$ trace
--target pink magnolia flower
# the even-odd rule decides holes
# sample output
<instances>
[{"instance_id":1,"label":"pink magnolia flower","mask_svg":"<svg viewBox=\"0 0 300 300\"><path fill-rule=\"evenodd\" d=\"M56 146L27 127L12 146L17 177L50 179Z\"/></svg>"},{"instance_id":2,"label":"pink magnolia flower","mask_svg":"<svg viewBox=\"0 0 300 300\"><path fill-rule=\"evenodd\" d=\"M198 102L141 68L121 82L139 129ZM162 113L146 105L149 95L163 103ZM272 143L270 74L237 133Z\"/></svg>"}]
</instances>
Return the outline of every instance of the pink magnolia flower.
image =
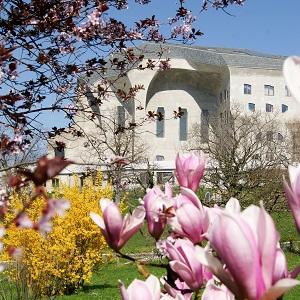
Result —
<instances>
[{"instance_id":1,"label":"pink magnolia flower","mask_svg":"<svg viewBox=\"0 0 300 300\"><path fill-rule=\"evenodd\" d=\"M167 294L164 294L162 298L160 299L168 300L166 299L187 300L191 300L192 298L192 292L188 286L185 282L180 280L181 279L176 279L172 284L168 282L166 278L161 278L161 282Z\"/></svg>"},{"instance_id":2,"label":"pink magnolia flower","mask_svg":"<svg viewBox=\"0 0 300 300\"><path fill-rule=\"evenodd\" d=\"M151 235L157 240L159 239L162 234L167 223L168 216L173 216L172 211L173 204L173 200L168 196L172 195L168 186L166 187L167 194L165 194L161 191L159 187L155 187L149 190L144 197L143 201L144 203L144 207L146 211L146 215L148 230Z\"/></svg>"},{"instance_id":3,"label":"pink magnolia flower","mask_svg":"<svg viewBox=\"0 0 300 300\"><path fill-rule=\"evenodd\" d=\"M175 217L171 218L169 222L172 228L173 232L182 237L186 237L191 240L195 244L200 242L205 238L205 234L208 228L209 220L208 222L208 217L205 211L200 202L200 206L199 208L191 203L184 203L176 210Z\"/></svg>"},{"instance_id":4,"label":"pink magnolia flower","mask_svg":"<svg viewBox=\"0 0 300 300\"><path fill-rule=\"evenodd\" d=\"M297 167L289 166L289 171L290 185L286 182L284 182L284 187L289 206L291 210L299 233L300 233L300 165Z\"/></svg>"},{"instance_id":5,"label":"pink magnolia flower","mask_svg":"<svg viewBox=\"0 0 300 300\"><path fill-rule=\"evenodd\" d=\"M100 199L100 206L103 213L103 218L99 215L93 212L90 213L90 215L93 220L99 227L107 242L112 249L117 250L121 249L130 238L142 227L145 216L145 209L141 206L137 207L133 212L132 215L127 214L123 219L117 205L108 199Z\"/></svg>"},{"instance_id":6,"label":"pink magnolia flower","mask_svg":"<svg viewBox=\"0 0 300 300\"><path fill-rule=\"evenodd\" d=\"M216 277L229 288L238 299L259 300L274 300L279 298L285 291L300 283L296 280L288 278L283 278L286 274L285 270L286 266L283 259L283 253L278 250L278 246L279 236L275 228L274 222L269 214L263 208L252 205L240 213L224 211L217 215L208 232L208 239L211 243L211 247L216 251L220 260L202 248L197 247L197 256L200 262L209 267Z\"/></svg>"},{"instance_id":7,"label":"pink magnolia flower","mask_svg":"<svg viewBox=\"0 0 300 300\"><path fill-rule=\"evenodd\" d=\"M200 156L193 153L191 154L185 154L181 155L177 154L176 159L176 169L175 174L177 179L180 186L188 188L194 191L198 189L200 181L204 174L205 164L206 160L203 154Z\"/></svg>"},{"instance_id":8,"label":"pink magnolia flower","mask_svg":"<svg viewBox=\"0 0 300 300\"><path fill-rule=\"evenodd\" d=\"M124 285L120 280L119 285L122 300L159 300L160 298L160 284L158 278L152 275L151 275L145 280L147 281L143 281L136 279L129 285L127 289L126 289Z\"/></svg>"},{"instance_id":9,"label":"pink magnolia flower","mask_svg":"<svg viewBox=\"0 0 300 300\"><path fill-rule=\"evenodd\" d=\"M180 193L174 200L174 208L179 208L182 204L187 203L191 203L200 209L202 208L202 205L198 197L191 189L183 187L180 188Z\"/></svg>"},{"instance_id":10,"label":"pink magnolia flower","mask_svg":"<svg viewBox=\"0 0 300 300\"><path fill-rule=\"evenodd\" d=\"M300 101L300 57L295 56L291 56L286 59L283 66L283 74L287 85L292 95L299 101Z\"/></svg>"},{"instance_id":11,"label":"pink magnolia flower","mask_svg":"<svg viewBox=\"0 0 300 300\"><path fill-rule=\"evenodd\" d=\"M216 285L214 280L212 279L210 280L209 280L203 293L202 296L201 300L233 300L235 299L233 294L227 288L225 285Z\"/></svg>"},{"instance_id":12,"label":"pink magnolia flower","mask_svg":"<svg viewBox=\"0 0 300 300\"><path fill-rule=\"evenodd\" d=\"M179 239L173 244L169 243L171 242L166 242L166 250L168 254L171 261L169 263L172 270L188 285L191 290L196 290L202 287L212 276L211 272L197 260L195 248L192 242L188 240Z\"/></svg>"}]
</instances>

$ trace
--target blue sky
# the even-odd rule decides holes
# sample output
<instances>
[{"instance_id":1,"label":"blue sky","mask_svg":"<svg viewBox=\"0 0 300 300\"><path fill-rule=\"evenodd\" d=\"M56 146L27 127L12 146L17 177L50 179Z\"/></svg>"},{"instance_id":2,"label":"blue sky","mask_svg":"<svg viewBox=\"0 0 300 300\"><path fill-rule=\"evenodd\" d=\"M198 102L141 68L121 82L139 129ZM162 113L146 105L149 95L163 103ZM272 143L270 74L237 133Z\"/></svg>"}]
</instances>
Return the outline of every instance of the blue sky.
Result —
<instances>
[{"instance_id":1,"label":"blue sky","mask_svg":"<svg viewBox=\"0 0 300 300\"><path fill-rule=\"evenodd\" d=\"M230 7L228 10L234 17L229 16L221 10L210 9L200 14L197 23L200 29L205 35L197 40L195 44L209 46L219 46L233 48L246 48L270 53L288 55L296 54L300 55L300 24L299 20L300 4L300 0L247 0L242 7L238 6ZM137 16L149 15L151 13L155 14L163 19L167 19L175 10L175 0L152 0L152 4L139 7L135 5L130 6L128 10L121 13L128 17L128 22L136 20ZM201 8L202 0L186 0L185 6L191 9L193 13L199 12Z\"/></svg>"},{"instance_id":2,"label":"blue sky","mask_svg":"<svg viewBox=\"0 0 300 300\"><path fill-rule=\"evenodd\" d=\"M195 45L228 47L229 48L245 48L260 51L266 53L286 55L300 55L300 24L299 20L300 4L300 0L247 0L244 6L236 6L228 8L228 12L234 15L234 17L227 15L221 10L210 9L198 15L197 26L205 34L195 42ZM152 0L151 5L138 5L132 0L128 10L124 10L117 12L118 17L126 21L126 23L131 24L141 18L154 14L160 19L165 20L174 13L177 7L175 4L177 0ZM67 121L61 116L55 119L49 118L49 114L44 114L40 119L47 127L53 125L53 121L58 122L62 125ZM191 9L194 14L197 14L201 9L202 0L186 0L185 6Z\"/></svg>"}]
</instances>

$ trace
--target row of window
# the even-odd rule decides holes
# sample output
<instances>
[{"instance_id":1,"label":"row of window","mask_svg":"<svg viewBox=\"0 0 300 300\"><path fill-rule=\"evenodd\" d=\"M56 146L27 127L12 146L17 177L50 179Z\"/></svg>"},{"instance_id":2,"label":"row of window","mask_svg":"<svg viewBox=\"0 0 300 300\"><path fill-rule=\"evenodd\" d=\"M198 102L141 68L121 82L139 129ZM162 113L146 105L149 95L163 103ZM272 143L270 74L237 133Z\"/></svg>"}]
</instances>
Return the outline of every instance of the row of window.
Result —
<instances>
[{"instance_id":1,"label":"row of window","mask_svg":"<svg viewBox=\"0 0 300 300\"><path fill-rule=\"evenodd\" d=\"M181 109L182 115L179 119L179 140L181 141L185 141L187 140L188 130L188 114L187 109ZM157 120L156 123L156 136L162 138L165 136L165 123L164 119L160 120ZM165 112L164 107L158 107L157 112L159 114L165 115Z\"/></svg>"},{"instance_id":2,"label":"row of window","mask_svg":"<svg viewBox=\"0 0 300 300\"><path fill-rule=\"evenodd\" d=\"M272 104L266 103L265 110L267 112L273 112L274 110L274 106ZM248 103L248 110L252 112L255 112L256 108L256 107L255 103ZM284 104L282 104L281 107L281 112L284 113L288 111L288 106Z\"/></svg>"},{"instance_id":3,"label":"row of window","mask_svg":"<svg viewBox=\"0 0 300 300\"><path fill-rule=\"evenodd\" d=\"M264 95L269 96L274 96L274 86L270 85L264 85ZM252 92L252 86L249 84L244 84L244 94L246 94L250 95ZM291 95L290 91L286 85L285 87L285 96L290 97Z\"/></svg>"}]
</instances>

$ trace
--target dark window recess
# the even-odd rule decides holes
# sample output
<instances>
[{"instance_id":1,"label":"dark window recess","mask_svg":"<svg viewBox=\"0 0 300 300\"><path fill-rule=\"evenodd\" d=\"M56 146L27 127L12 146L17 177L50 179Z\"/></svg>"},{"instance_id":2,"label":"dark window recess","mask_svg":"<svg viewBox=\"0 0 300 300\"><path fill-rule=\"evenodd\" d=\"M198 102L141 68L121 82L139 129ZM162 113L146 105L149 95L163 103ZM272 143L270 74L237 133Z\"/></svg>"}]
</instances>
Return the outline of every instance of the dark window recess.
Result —
<instances>
[{"instance_id":1,"label":"dark window recess","mask_svg":"<svg viewBox=\"0 0 300 300\"><path fill-rule=\"evenodd\" d=\"M251 94L251 85L249 84L244 84L244 94Z\"/></svg>"},{"instance_id":2,"label":"dark window recess","mask_svg":"<svg viewBox=\"0 0 300 300\"><path fill-rule=\"evenodd\" d=\"M157 112L158 115L162 115L162 118L158 118L156 121L156 136L161 138L165 136L165 119L164 121L165 112L164 107L158 107Z\"/></svg>"},{"instance_id":3,"label":"dark window recess","mask_svg":"<svg viewBox=\"0 0 300 300\"><path fill-rule=\"evenodd\" d=\"M264 88L264 94L267 96L274 96L274 86L269 85L265 85Z\"/></svg>"},{"instance_id":4,"label":"dark window recess","mask_svg":"<svg viewBox=\"0 0 300 300\"><path fill-rule=\"evenodd\" d=\"M54 153L55 157L58 157L65 158L65 149L61 147L58 147L54 148Z\"/></svg>"},{"instance_id":5,"label":"dark window recess","mask_svg":"<svg viewBox=\"0 0 300 300\"><path fill-rule=\"evenodd\" d=\"M165 159L163 155L156 155L156 161L164 161Z\"/></svg>"},{"instance_id":6,"label":"dark window recess","mask_svg":"<svg viewBox=\"0 0 300 300\"><path fill-rule=\"evenodd\" d=\"M272 104L268 104L267 102L266 107L266 112L273 112L273 105Z\"/></svg>"},{"instance_id":7,"label":"dark window recess","mask_svg":"<svg viewBox=\"0 0 300 300\"><path fill-rule=\"evenodd\" d=\"M255 112L255 104L253 103L248 103L248 110L252 112Z\"/></svg>"},{"instance_id":8,"label":"dark window recess","mask_svg":"<svg viewBox=\"0 0 300 300\"><path fill-rule=\"evenodd\" d=\"M208 142L209 134L209 111L207 109L203 109L201 112L201 125L200 130L201 138L201 142L204 143Z\"/></svg>"},{"instance_id":9,"label":"dark window recess","mask_svg":"<svg viewBox=\"0 0 300 300\"><path fill-rule=\"evenodd\" d=\"M267 141L273 141L273 132L269 131L268 131L266 135Z\"/></svg>"},{"instance_id":10,"label":"dark window recess","mask_svg":"<svg viewBox=\"0 0 300 300\"><path fill-rule=\"evenodd\" d=\"M59 179L57 178L52 178L52 187L54 188L59 187Z\"/></svg>"},{"instance_id":11,"label":"dark window recess","mask_svg":"<svg viewBox=\"0 0 300 300\"><path fill-rule=\"evenodd\" d=\"M125 127L125 108L122 106L117 106L117 125L121 127Z\"/></svg>"},{"instance_id":12,"label":"dark window recess","mask_svg":"<svg viewBox=\"0 0 300 300\"><path fill-rule=\"evenodd\" d=\"M284 104L282 104L282 113L284 113L288 111L288 106Z\"/></svg>"},{"instance_id":13,"label":"dark window recess","mask_svg":"<svg viewBox=\"0 0 300 300\"><path fill-rule=\"evenodd\" d=\"M185 141L187 140L188 130L188 114L187 109L183 109L181 110L183 114L180 118L179 121L180 122L179 129L179 140L181 141Z\"/></svg>"}]
</instances>

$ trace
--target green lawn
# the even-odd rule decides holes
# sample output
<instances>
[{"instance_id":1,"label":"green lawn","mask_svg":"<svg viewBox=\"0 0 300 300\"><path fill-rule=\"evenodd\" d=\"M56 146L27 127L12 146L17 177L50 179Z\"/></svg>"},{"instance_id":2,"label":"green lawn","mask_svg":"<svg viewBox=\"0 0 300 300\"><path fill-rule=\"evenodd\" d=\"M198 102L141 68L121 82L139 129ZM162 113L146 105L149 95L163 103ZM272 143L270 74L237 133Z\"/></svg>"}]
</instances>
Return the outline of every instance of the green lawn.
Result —
<instances>
[{"instance_id":1,"label":"green lawn","mask_svg":"<svg viewBox=\"0 0 300 300\"><path fill-rule=\"evenodd\" d=\"M127 287L134 278L142 278L138 271L136 266L134 263L119 259L112 263L108 263L100 267L94 274L90 283L86 284L78 293L73 295L56 297L55 299L62 300L78 300L89 299L110 300L119 299L118 280L122 280ZM289 212L272 213L277 228L280 233L282 241L296 240L300 240L300 237L296 231L293 220ZM155 242L147 233L147 229L145 225L141 232L135 235L121 251L125 253L134 253L149 252L155 249ZM286 252L287 258L288 258L289 270L292 270L295 266L300 264L300 256L292 253ZM284 300L293 300L300 299L300 287L293 290L284 296ZM148 267L149 272L159 277L165 274L165 270L160 268ZM13 300L15 298L8 298L9 300Z\"/></svg>"}]
</instances>

